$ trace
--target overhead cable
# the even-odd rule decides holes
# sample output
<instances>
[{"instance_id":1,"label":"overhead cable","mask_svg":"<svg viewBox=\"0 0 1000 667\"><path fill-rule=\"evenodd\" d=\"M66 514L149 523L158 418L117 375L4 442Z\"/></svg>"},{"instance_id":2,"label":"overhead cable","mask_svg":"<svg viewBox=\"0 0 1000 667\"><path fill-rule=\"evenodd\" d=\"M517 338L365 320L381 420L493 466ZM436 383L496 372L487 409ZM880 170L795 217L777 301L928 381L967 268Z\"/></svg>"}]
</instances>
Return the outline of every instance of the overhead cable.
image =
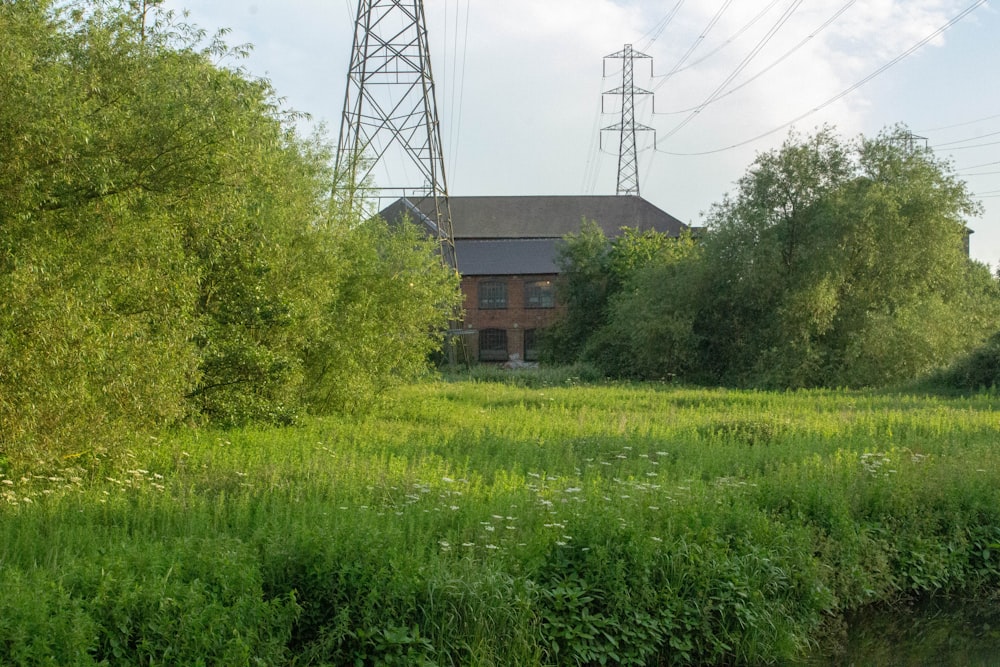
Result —
<instances>
[{"instance_id":1,"label":"overhead cable","mask_svg":"<svg viewBox=\"0 0 1000 667\"><path fill-rule=\"evenodd\" d=\"M952 142L938 143L934 144L935 149L947 146L975 141L982 139L986 137L1000 135L1000 131L998 131L964 139L951 141Z\"/></svg>"},{"instance_id":2,"label":"overhead cable","mask_svg":"<svg viewBox=\"0 0 1000 667\"><path fill-rule=\"evenodd\" d=\"M939 131L946 130L969 125L997 118L1000 118L1000 114L995 114L989 116L940 127L919 130L924 133L929 133Z\"/></svg>"},{"instance_id":3,"label":"overhead cable","mask_svg":"<svg viewBox=\"0 0 1000 667\"><path fill-rule=\"evenodd\" d=\"M947 148L947 152L959 150L971 149L992 146L1000 144L1000 141L993 142L989 142L971 145L963 146L951 146ZM937 149L942 145L936 145L931 147Z\"/></svg>"},{"instance_id":4,"label":"overhead cable","mask_svg":"<svg viewBox=\"0 0 1000 667\"><path fill-rule=\"evenodd\" d=\"M664 18L660 20L652 30L646 33L643 37L650 36L648 41L643 43L643 47L639 50L644 51L649 49L657 40L662 34L666 28L672 21L675 16L686 0L679 0L676 4Z\"/></svg>"},{"instance_id":5,"label":"overhead cable","mask_svg":"<svg viewBox=\"0 0 1000 667\"><path fill-rule=\"evenodd\" d=\"M728 90L715 98L712 103L716 102L734 93L748 85L762 76L792 55L833 23L858 0L849 0L820 26L777 59L756 74L740 84ZM654 115L676 115L697 110L700 106L695 106L684 109L666 112L653 111Z\"/></svg>"},{"instance_id":6,"label":"overhead cable","mask_svg":"<svg viewBox=\"0 0 1000 667\"><path fill-rule=\"evenodd\" d=\"M776 5L781 0L774 0L762 9L758 14L745 24L735 33L725 40L718 46L694 61L680 68L676 68L668 75L657 76L653 78L663 78L654 86L654 91L664 85L669 77L692 68L709 59L737 39L745 32L754 25Z\"/></svg>"},{"instance_id":7,"label":"overhead cable","mask_svg":"<svg viewBox=\"0 0 1000 667\"><path fill-rule=\"evenodd\" d=\"M464 84L468 52L468 40L470 16L470 2L466 0L464 30L460 30L460 0L456 0L454 48L453 53L453 76L452 91L450 103L451 126L449 131L450 159L449 168L452 174L456 173L456 167L460 143L462 115L464 103ZM461 53L461 65L459 69L455 64L460 49ZM462 32L462 46L459 50L459 35ZM458 88L457 96L455 91L456 81ZM457 97L457 113L454 111Z\"/></svg>"},{"instance_id":8,"label":"overhead cable","mask_svg":"<svg viewBox=\"0 0 1000 667\"><path fill-rule=\"evenodd\" d=\"M966 178L971 178L985 176L1000 174L1000 171L987 171L989 172L967 173L962 173L962 176Z\"/></svg>"},{"instance_id":9,"label":"overhead cable","mask_svg":"<svg viewBox=\"0 0 1000 667\"><path fill-rule=\"evenodd\" d=\"M794 0L774 24L737 66L734 70L706 99L703 103L693 110L691 114L666 134L663 138L667 139L675 134L690 122L700 112L719 97L727 85L732 82L774 36L791 17L804 0Z\"/></svg>"},{"instance_id":10,"label":"overhead cable","mask_svg":"<svg viewBox=\"0 0 1000 667\"><path fill-rule=\"evenodd\" d=\"M733 0L726 0L707 25L680 59L664 77L665 80L674 75L683 65L705 38L711 30L720 19L728 8L732 4ZM662 80L659 85L662 85Z\"/></svg>"},{"instance_id":11,"label":"overhead cable","mask_svg":"<svg viewBox=\"0 0 1000 667\"><path fill-rule=\"evenodd\" d=\"M932 33L858 82L810 110L779 126L743 141L719 148L705 151L689 152L676 152L660 150L664 153L677 156L696 156L713 154L741 147L752 143L790 127L807 117L821 110L848 95L895 65L950 28L982 5L986 4L987 0L978 0Z\"/></svg>"},{"instance_id":12,"label":"overhead cable","mask_svg":"<svg viewBox=\"0 0 1000 667\"><path fill-rule=\"evenodd\" d=\"M957 170L958 172L967 171L972 169L976 169L989 166L1000 165L1000 161L994 161L990 162L970 166Z\"/></svg>"},{"instance_id":13,"label":"overhead cable","mask_svg":"<svg viewBox=\"0 0 1000 667\"><path fill-rule=\"evenodd\" d=\"M591 140L587 153L587 159L584 166L584 173L582 186L584 194L593 194L596 188L600 170L600 143L601 105L598 103L594 116L593 126L590 134Z\"/></svg>"}]
</instances>

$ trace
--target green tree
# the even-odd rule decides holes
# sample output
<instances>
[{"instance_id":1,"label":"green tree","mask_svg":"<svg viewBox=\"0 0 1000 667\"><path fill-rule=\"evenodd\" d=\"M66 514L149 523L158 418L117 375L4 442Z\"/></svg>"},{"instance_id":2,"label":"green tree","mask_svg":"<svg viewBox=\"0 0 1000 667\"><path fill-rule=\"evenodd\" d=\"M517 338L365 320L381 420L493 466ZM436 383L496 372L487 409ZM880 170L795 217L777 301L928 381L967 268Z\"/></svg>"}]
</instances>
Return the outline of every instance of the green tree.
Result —
<instances>
[{"instance_id":1,"label":"green tree","mask_svg":"<svg viewBox=\"0 0 1000 667\"><path fill-rule=\"evenodd\" d=\"M605 323L608 292L608 274L607 269L610 247L608 239L596 222L582 220L580 233L567 235L558 247L556 262L560 270L560 278L556 285L558 301L565 307L565 316L546 331L542 342L544 358L555 363L571 363L578 360L589 336Z\"/></svg>"},{"instance_id":2,"label":"green tree","mask_svg":"<svg viewBox=\"0 0 1000 667\"><path fill-rule=\"evenodd\" d=\"M657 251L644 257L627 275L626 286L610 298L608 322L588 342L584 355L584 360L593 363L607 376L655 379L693 378L701 371L700 338L694 331L694 322L699 312L704 284L702 246L688 235L660 244Z\"/></svg>"},{"instance_id":3,"label":"green tree","mask_svg":"<svg viewBox=\"0 0 1000 667\"><path fill-rule=\"evenodd\" d=\"M845 142L827 127L804 139L792 134L780 149L760 155L730 195L711 209L701 268L686 267L682 272L691 282L677 294L654 277L647 277L615 316L646 322L646 330L658 333L645 339L632 338L631 352L644 369L675 368L689 376L718 382L759 386L878 385L911 379L946 364L988 336L999 312L996 283L982 266L970 261L964 253L965 218L979 211L964 185L931 151L913 150L905 128L892 128L874 137ZM686 368L676 351L693 345L699 348ZM662 340L680 340L679 347L663 345ZM650 318L663 318L658 327L650 326Z\"/></svg>"},{"instance_id":4,"label":"green tree","mask_svg":"<svg viewBox=\"0 0 1000 667\"><path fill-rule=\"evenodd\" d=\"M963 183L952 174L950 167L928 151L911 149L907 130L897 127L872 139L862 139L857 149L858 175L843 192L843 219L849 222L839 236L844 258L840 291L844 295L828 336L831 363L840 382L853 385L875 384L912 378L945 365L982 342L993 329L998 315L997 285L983 265L970 261L964 252L966 234L965 219L982 211Z\"/></svg>"},{"instance_id":5,"label":"green tree","mask_svg":"<svg viewBox=\"0 0 1000 667\"><path fill-rule=\"evenodd\" d=\"M193 339L200 352L200 382L188 396L196 412L219 424L234 425L250 421L291 422L302 411L303 353L318 333L324 302L329 299L342 271L328 259L337 251L337 225L348 226L348 220L330 219L324 197L329 183L329 150L319 142L301 142L277 126L263 134L270 142L266 150L246 161L255 167L243 175L240 187L230 194L215 223L192 231L187 239L196 259L200 278L197 305L198 327Z\"/></svg>"},{"instance_id":6,"label":"green tree","mask_svg":"<svg viewBox=\"0 0 1000 667\"><path fill-rule=\"evenodd\" d=\"M608 322L610 305L615 295L631 288L631 281L646 265L677 252L677 240L654 230L640 231L634 228L622 227L618 236L610 240L596 222L584 220L579 233L567 235L557 250L557 263L560 268L560 279L557 285L559 300L566 308L565 316L549 330L543 343L547 359L559 363L571 363L581 359L604 354L603 349L617 345L618 340L599 333ZM587 350L593 345L599 346L592 354Z\"/></svg>"},{"instance_id":7,"label":"green tree","mask_svg":"<svg viewBox=\"0 0 1000 667\"><path fill-rule=\"evenodd\" d=\"M710 231L706 239L707 283L703 290L707 300L695 322L704 346L702 357L709 377L736 383L770 381L780 385L801 383L801 376L814 374L818 362L814 339L827 331L835 305L829 300L829 272L838 272L836 218L830 197L852 178L850 152L830 128L825 128L805 139L792 135L779 150L759 155L747 173L738 181L736 193L713 206L707 218Z\"/></svg>"},{"instance_id":8,"label":"green tree","mask_svg":"<svg viewBox=\"0 0 1000 667\"><path fill-rule=\"evenodd\" d=\"M442 264L438 242L427 237L417 226L407 222L391 225L376 219L347 230L337 248L336 259L341 278L323 307L320 328L306 349L306 398L311 410L321 413L333 410L355 412L366 410L398 383L413 379L426 372L429 355L440 348L450 319L462 303L458 274Z\"/></svg>"},{"instance_id":9,"label":"green tree","mask_svg":"<svg viewBox=\"0 0 1000 667\"><path fill-rule=\"evenodd\" d=\"M99 8L88 17L45 3L15 2L0 5L0 151L0 453L30 457L54 450L73 455L116 442L122 434L176 420L185 412L184 394L196 381L197 356L188 339L198 278L190 272L176 215L165 205L158 170L168 173L171 156L157 160L164 146L147 142L155 124L146 124L142 102L147 87L157 82L165 88L172 72L158 66L128 37L132 28L128 15Z\"/></svg>"},{"instance_id":10,"label":"green tree","mask_svg":"<svg viewBox=\"0 0 1000 667\"><path fill-rule=\"evenodd\" d=\"M239 59L244 53L156 8L156 2L95 1L90 3L22 2L0 3L0 230L0 457L71 455L119 443L136 433L191 418L232 425L254 420L288 422L318 393L305 383L337 375L315 372L319 348L346 344L375 322L384 331L402 330L377 350L393 359L362 365L371 387L388 385L385 375L414 373L413 349L425 355L458 292L448 271L412 271L413 298L429 300L390 311L358 304L392 301L379 291L396 289L380 271L401 270L396 264L426 259L426 248L411 237L370 232L337 207L330 149L321 135L304 141L294 130L295 115L282 109L269 83L216 63ZM373 294L349 287L368 271ZM346 407L349 401L324 400L321 407ZM357 360L343 358L341 368L358 368Z\"/></svg>"}]
</instances>

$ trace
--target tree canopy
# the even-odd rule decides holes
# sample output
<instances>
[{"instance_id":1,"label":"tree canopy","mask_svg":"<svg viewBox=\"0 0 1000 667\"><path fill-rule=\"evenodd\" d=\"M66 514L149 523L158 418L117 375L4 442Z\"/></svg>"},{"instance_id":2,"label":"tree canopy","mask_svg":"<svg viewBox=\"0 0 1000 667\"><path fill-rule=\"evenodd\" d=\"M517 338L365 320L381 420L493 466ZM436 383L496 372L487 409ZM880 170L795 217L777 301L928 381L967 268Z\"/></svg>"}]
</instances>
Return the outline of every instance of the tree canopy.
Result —
<instances>
[{"instance_id":1,"label":"tree canopy","mask_svg":"<svg viewBox=\"0 0 1000 667\"><path fill-rule=\"evenodd\" d=\"M690 236L675 239L654 230L639 231L625 226L615 238L609 239L596 222L584 219L579 233L568 235L558 247L556 261L561 273L557 286L559 301L566 306L566 315L547 332L543 343L545 356L551 361L565 363L605 353L599 350L607 344L614 345L614 340L598 342L594 336L608 325L610 307L616 295L633 288L634 277L647 265L685 254L692 246Z\"/></svg>"},{"instance_id":2,"label":"tree canopy","mask_svg":"<svg viewBox=\"0 0 1000 667\"><path fill-rule=\"evenodd\" d=\"M338 410L366 403L390 384L421 369L458 299L457 278L441 265L435 247L406 230L352 219L333 195L332 151L321 135L302 139L269 83L237 68L243 52L152 5L100 0L69 5L45 0L0 4L0 254L0 457L50 451L77 454L128 434L189 420L233 424L256 420L287 422L306 411ZM365 384L353 382L361 366L369 378ZM375 325L384 336L357 335Z\"/></svg>"},{"instance_id":3,"label":"tree canopy","mask_svg":"<svg viewBox=\"0 0 1000 667\"><path fill-rule=\"evenodd\" d=\"M985 266L968 260L966 219L980 208L948 165L928 150L914 149L905 128L896 126L873 137L844 140L828 127L805 137L792 134L779 149L759 155L732 192L711 208L700 249L681 258L660 256L635 273L630 287L610 299L605 329L594 338L616 354L590 354L608 373L647 377L677 377L703 382L772 387L883 385L915 378L945 365L983 341L996 327L1000 306L997 284Z\"/></svg>"}]
</instances>

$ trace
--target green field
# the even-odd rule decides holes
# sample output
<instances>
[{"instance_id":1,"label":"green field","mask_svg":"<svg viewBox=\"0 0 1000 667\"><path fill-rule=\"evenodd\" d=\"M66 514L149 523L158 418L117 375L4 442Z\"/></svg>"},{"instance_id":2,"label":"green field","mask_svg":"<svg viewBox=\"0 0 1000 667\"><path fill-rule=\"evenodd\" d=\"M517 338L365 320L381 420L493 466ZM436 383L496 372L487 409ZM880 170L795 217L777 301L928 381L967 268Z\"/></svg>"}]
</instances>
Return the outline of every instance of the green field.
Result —
<instances>
[{"instance_id":1,"label":"green field","mask_svg":"<svg viewBox=\"0 0 1000 667\"><path fill-rule=\"evenodd\" d=\"M442 380L401 389L385 409L366 419L316 419L286 429L174 432L136 446L123 465L94 450L66 459L64 467L29 473L0 466L0 664L343 665L758 664L796 660L837 637L843 616L856 609L934 594L993 600L1000 580L1000 427L993 395L953 398L862 392L810 391L770 393L648 385L591 386L560 378L547 387L542 376L525 385Z\"/></svg>"}]
</instances>

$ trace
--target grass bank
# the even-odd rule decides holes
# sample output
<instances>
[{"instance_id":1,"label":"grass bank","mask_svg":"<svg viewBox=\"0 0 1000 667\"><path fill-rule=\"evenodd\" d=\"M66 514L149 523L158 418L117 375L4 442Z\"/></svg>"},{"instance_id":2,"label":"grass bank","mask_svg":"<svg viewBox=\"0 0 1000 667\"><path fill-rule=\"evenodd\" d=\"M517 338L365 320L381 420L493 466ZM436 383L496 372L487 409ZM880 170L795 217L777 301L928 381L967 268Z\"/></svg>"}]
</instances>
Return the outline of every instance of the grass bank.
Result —
<instances>
[{"instance_id":1,"label":"grass bank","mask_svg":"<svg viewBox=\"0 0 1000 667\"><path fill-rule=\"evenodd\" d=\"M929 595L986 596L1000 584L1000 460L995 397L948 398L825 391L773 393L644 386L579 386L569 378L537 382L438 382L404 388L386 410L364 421L324 419L281 430L181 432L150 441L131 452L127 469L102 469L99 460L33 473L0 469L0 663L18 665L136 664L329 665L765 664L797 658L838 628L838 618L867 605Z\"/></svg>"}]
</instances>

